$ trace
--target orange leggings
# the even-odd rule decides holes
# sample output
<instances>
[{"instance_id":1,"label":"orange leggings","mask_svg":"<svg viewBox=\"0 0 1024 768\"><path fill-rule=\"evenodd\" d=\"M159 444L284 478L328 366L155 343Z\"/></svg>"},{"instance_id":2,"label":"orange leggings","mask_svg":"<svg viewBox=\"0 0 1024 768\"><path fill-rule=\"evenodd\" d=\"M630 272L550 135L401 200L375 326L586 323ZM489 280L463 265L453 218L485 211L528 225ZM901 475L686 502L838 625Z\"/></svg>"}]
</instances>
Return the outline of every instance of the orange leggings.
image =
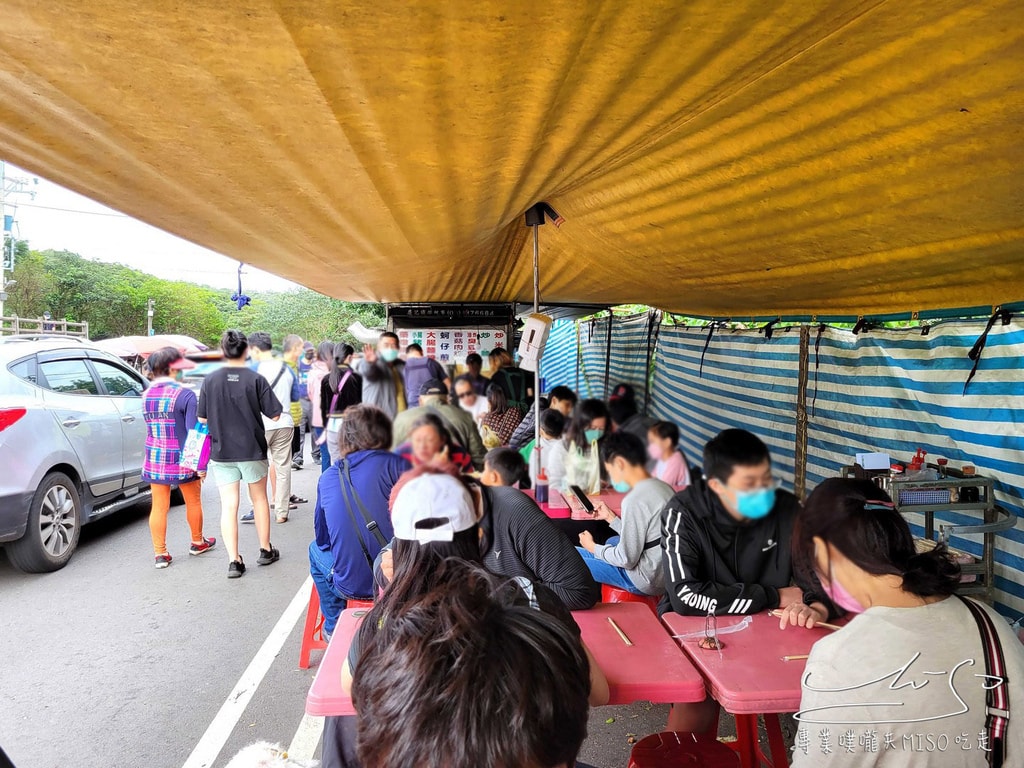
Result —
<instances>
[{"instance_id":1,"label":"orange leggings","mask_svg":"<svg viewBox=\"0 0 1024 768\"><path fill-rule=\"evenodd\" d=\"M167 553L166 538L167 520L170 504L171 486L155 484L150 485L152 492L152 506L149 522L154 551L158 555ZM185 500L187 521L191 530L192 542L197 544L203 542L203 513L201 499L201 479L178 485Z\"/></svg>"}]
</instances>

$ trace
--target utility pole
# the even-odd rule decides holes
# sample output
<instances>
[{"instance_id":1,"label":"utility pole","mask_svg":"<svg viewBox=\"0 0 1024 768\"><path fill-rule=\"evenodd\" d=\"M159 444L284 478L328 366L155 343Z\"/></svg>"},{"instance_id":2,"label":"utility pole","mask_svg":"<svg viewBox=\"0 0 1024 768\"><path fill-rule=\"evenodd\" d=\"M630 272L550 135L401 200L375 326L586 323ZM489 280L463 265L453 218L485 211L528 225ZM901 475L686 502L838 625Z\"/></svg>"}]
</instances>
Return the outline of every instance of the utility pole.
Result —
<instances>
[{"instance_id":1,"label":"utility pole","mask_svg":"<svg viewBox=\"0 0 1024 768\"><path fill-rule=\"evenodd\" d=\"M16 203L11 204L14 209L11 214L7 214L7 197L18 194L28 194L30 199L34 199L35 192L27 189L30 184L38 184L38 178L30 179L25 178L9 177L5 175L5 162L0 159L0 217L3 223L2 236L3 234L2 253L0 257L0 318L4 318L4 303L7 299L7 288L11 286L14 281L7 281L6 272L14 270L15 244L13 227L16 209ZM3 327L2 320L0 320L0 333Z\"/></svg>"},{"instance_id":2,"label":"utility pole","mask_svg":"<svg viewBox=\"0 0 1024 768\"><path fill-rule=\"evenodd\" d=\"M153 326L154 308L154 300L150 298L147 304L147 336L153 336L154 334Z\"/></svg>"}]
</instances>

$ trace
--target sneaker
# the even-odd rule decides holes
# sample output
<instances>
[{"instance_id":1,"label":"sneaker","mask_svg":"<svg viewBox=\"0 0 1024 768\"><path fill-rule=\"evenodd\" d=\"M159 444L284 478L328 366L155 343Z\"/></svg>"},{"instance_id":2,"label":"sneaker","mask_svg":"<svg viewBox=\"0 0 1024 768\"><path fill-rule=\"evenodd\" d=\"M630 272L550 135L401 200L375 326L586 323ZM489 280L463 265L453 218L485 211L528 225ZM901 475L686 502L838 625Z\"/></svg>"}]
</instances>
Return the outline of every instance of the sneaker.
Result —
<instances>
[{"instance_id":1,"label":"sneaker","mask_svg":"<svg viewBox=\"0 0 1024 768\"><path fill-rule=\"evenodd\" d=\"M254 524L254 511L250 510L249 512L243 515L240 519L240 523L245 523Z\"/></svg>"},{"instance_id":2,"label":"sneaker","mask_svg":"<svg viewBox=\"0 0 1024 768\"><path fill-rule=\"evenodd\" d=\"M202 544L191 543L189 553L191 555L200 555L214 548L216 544L216 539L212 537L208 538L205 538Z\"/></svg>"},{"instance_id":3,"label":"sneaker","mask_svg":"<svg viewBox=\"0 0 1024 768\"><path fill-rule=\"evenodd\" d=\"M299 471L303 469L302 463L298 463L293 461L291 465L291 469L294 471Z\"/></svg>"},{"instance_id":4,"label":"sneaker","mask_svg":"<svg viewBox=\"0 0 1024 768\"><path fill-rule=\"evenodd\" d=\"M240 556L238 561L233 561L229 563L228 576L229 579L240 578L245 573L246 567Z\"/></svg>"},{"instance_id":5,"label":"sneaker","mask_svg":"<svg viewBox=\"0 0 1024 768\"><path fill-rule=\"evenodd\" d=\"M171 564L172 558L168 552L163 554L155 556L155 569L163 569L167 568Z\"/></svg>"},{"instance_id":6,"label":"sneaker","mask_svg":"<svg viewBox=\"0 0 1024 768\"><path fill-rule=\"evenodd\" d=\"M280 559L280 555L279 551L271 545L269 550L260 549L260 554L257 560L257 565L262 566L272 564Z\"/></svg>"}]
</instances>

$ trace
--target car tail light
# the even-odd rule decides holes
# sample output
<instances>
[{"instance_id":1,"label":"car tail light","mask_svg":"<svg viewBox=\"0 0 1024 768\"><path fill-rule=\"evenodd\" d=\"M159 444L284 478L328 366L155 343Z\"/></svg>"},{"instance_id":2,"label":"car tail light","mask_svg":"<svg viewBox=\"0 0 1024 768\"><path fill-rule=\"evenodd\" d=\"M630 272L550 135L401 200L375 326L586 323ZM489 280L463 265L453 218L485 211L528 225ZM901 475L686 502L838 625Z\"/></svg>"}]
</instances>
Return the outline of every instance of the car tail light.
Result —
<instances>
[{"instance_id":1,"label":"car tail light","mask_svg":"<svg viewBox=\"0 0 1024 768\"><path fill-rule=\"evenodd\" d=\"M25 408L0 408L0 433L23 417L27 412Z\"/></svg>"}]
</instances>

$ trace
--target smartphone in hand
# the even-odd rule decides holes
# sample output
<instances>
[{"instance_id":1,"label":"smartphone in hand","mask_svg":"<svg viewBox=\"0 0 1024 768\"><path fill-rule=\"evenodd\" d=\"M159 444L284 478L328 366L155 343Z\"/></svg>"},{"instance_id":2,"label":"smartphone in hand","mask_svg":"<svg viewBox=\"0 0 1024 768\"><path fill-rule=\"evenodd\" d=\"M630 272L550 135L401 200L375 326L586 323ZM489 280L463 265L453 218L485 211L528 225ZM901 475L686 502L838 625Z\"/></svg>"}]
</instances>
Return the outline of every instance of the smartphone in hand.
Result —
<instances>
[{"instance_id":1,"label":"smartphone in hand","mask_svg":"<svg viewBox=\"0 0 1024 768\"><path fill-rule=\"evenodd\" d=\"M578 486L572 484L569 488L571 492L585 510L592 515L596 515L596 511L592 502L584 491Z\"/></svg>"}]
</instances>

